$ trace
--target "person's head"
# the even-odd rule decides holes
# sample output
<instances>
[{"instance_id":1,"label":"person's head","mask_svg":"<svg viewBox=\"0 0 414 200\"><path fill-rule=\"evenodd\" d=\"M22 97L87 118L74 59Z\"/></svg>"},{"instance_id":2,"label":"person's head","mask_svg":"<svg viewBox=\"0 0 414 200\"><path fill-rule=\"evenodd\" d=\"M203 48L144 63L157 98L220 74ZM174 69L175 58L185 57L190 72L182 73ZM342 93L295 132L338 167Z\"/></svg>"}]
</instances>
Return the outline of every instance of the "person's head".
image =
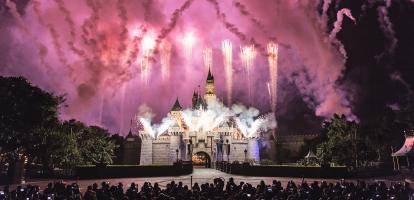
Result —
<instances>
[{"instance_id":1,"label":"person's head","mask_svg":"<svg viewBox=\"0 0 414 200\"><path fill-rule=\"evenodd\" d=\"M97 190L98 186L98 184L96 183L93 184L93 189L96 190Z\"/></svg>"},{"instance_id":2,"label":"person's head","mask_svg":"<svg viewBox=\"0 0 414 200\"><path fill-rule=\"evenodd\" d=\"M87 188L87 191L91 191L92 190L92 186L89 185Z\"/></svg>"}]
</instances>

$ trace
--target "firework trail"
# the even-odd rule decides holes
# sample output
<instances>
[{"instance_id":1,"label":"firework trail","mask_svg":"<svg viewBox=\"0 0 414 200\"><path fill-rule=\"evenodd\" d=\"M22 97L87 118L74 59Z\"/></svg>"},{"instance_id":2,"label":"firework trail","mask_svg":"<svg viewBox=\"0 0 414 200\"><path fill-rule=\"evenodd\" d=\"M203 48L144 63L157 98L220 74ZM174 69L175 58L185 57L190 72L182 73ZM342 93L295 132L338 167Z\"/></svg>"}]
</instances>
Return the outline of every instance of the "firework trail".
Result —
<instances>
[{"instance_id":1,"label":"firework trail","mask_svg":"<svg viewBox=\"0 0 414 200\"><path fill-rule=\"evenodd\" d=\"M227 40L223 40L225 41L222 41L222 52L224 59L223 58L224 63L226 79L227 98L227 102L228 106L230 106L232 101L232 72L232 45L231 41Z\"/></svg>"},{"instance_id":2,"label":"firework trail","mask_svg":"<svg viewBox=\"0 0 414 200\"><path fill-rule=\"evenodd\" d=\"M152 62L151 60L154 50L156 44L154 38L150 35L146 34L148 35L145 35L142 41L141 46L142 51L141 58L141 63L140 61L141 67L141 79L144 83L147 86L149 83L149 78L151 71Z\"/></svg>"},{"instance_id":3,"label":"firework trail","mask_svg":"<svg viewBox=\"0 0 414 200\"><path fill-rule=\"evenodd\" d=\"M120 116L119 120L120 118L119 124L120 130L119 128L119 132L122 136L123 130L124 115L125 109L125 103L126 91L127 85L125 82L123 85L122 83L121 90L121 97L120 104L121 102L120 109Z\"/></svg>"},{"instance_id":4,"label":"firework trail","mask_svg":"<svg viewBox=\"0 0 414 200\"><path fill-rule=\"evenodd\" d=\"M192 52L195 41L195 40L194 36L192 32L187 32L184 36L182 40L182 42L184 49L184 54L188 63L191 61L192 56Z\"/></svg>"},{"instance_id":5,"label":"firework trail","mask_svg":"<svg viewBox=\"0 0 414 200\"><path fill-rule=\"evenodd\" d=\"M331 38L335 38L337 33L342 29L343 16L345 15L346 16L350 19L355 23L355 19L352 14L350 10L346 8L343 8L337 12L337 19L335 23L334 22L334 27L329 36Z\"/></svg>"},{"instance_id":6,"label":"firework trail","mask_svg":"<svg viewBox=\"0 0 414 200\"><path fill-rule=\"evenodd\" d=\"M173 13L167 26L167 27L162 28L159 34L156 39L156 46L155 53L157 53L158 48L161 42L164 38L168 36L168 35L175 27L177 23L177 22L182 15L182 13L190 7L194 0L187 0L181 5L179 9L176 9Z\"/></svg>"},{"instance_id":7,"label":"firework trail","mask_svg":"<svg viewBox=\"0 0 414 200\"><path fill-rule=\"evenodd\" d=\"M212 70L213 64L212 66L213 62L212 49L210 48L204 48L202 52L203 56L203 62L205 70L206 74L210 68L211 71Z\"/></svg>"},{"instance_id":8,"label":"firework trail","mask_svg":"<svg viewBox=\"0 0 414 200\"><path fill-rule=\"evenodd\" d=\"M391 1L389 0L387 0L385 8L384 6L381 6L377 7L378 16L378 20L381 28L386 38L387 38L391 41L390 42L388 50L389 53L393 54L397 45L398 41L398 40L395 35L395 32L393 28L393 25L389 17L388 10L389 9L391 5Z\"/></svg>"},{"instance_id":9,"label":"firework trail","mask_svg":"<svg viewBox=\"0 0 414 200\"><path fill-rule=\"evenodd\" d=\"M343 58L347 58L347 54L343 44L339 41L335 39L337 34L342 28L343 16L345 15L355 23L355 19L352 15L351 11L345 7L337 12L337 19L335 23L334 22L334 27L329 36L329 39L339 46L339 49L340 53L345 57Z\"/></svg>"},{"instance_id":10,"label":"firework trail","mask_svg":"<svg viewBox=\"0 0 414 200\"><path fill-rule=\"evenodd\" d=\"M278 46L276 43L270 42L267 47L268 55L269 72L270 76L270 81L271 101L271 108L274 114L276 112L277 98L277 94L278 68Z\"/></svg>"},{"instance_id":11,"label":"firework trail","mask_svg":"<svg viewBox=\"0 0 414 200\"><path fill-rule=\"evenodd\" d=\"M144 21L147 22L149 18L150 14L150 11L152 3L153 3L152 0L144 0L142 3L142 5L144 9Z\"/></svg>"},{"instance_id":12,"label":"firework trail","mask_svg":"<svg viewBox=\"0 0 414 200\"><path fill-rule=\"evenodd\" d=\"M38 54L40 59L41 64L46 68L47 72L50 77L53 77L51 73L53 69L52 68L46 61L46 57L48 52L48 49L43 44L38 41L36 37L34 37L30 30L27 27L27 26L19 13L18 13L16 5L13 1L9 0L5 0L5 5L9 10L13 17L17 22L21 30L29 36L35 44L38 50ZM52 81L56 83L56 79L52 78Z\"/></svg>"},{"instance_id":13,"label":"firework trail","mask_svg":"<svg viewBox=\"0 0 414 200\"><path fill-rule=\"evenodd\" d=\"M99 12L101 9L101 5L96 2L92 0L86 0L86 4L91 8L91 15L89 18L85 20L81 28L82 28L82 34L81 36L83 40L84 44L90 46L95 58L100 58L101 50L98 45L95 41L99 39L94 38L94 36L98 35L98 23L100 19Z\"/></svg>"},{"instance_id":14,"label":"firework trail","mask_svg":"<svg viewBox=\"0 0 414 200\"><path fill-rule=\"evenodd\" d=\"M119 48L118 50L121 55L123 55L127 48L128 31L127 26L128 19L127 14L127 10L125 7L125 0L118 0L117 3L118 16L120 20L120 25L121 31L119 35Z\"/></svg>"},{"instance_id":15,"label":"firework trail","mask_svg":"<svg viewBox=\"0 0 414 200\"><path fill-rule=\"evenodd\" d=\"M250 43L254 45L263 55L266 55L266 51L260 43L256 42L256 41L253 37L249 39L247 35L240 31L235 24L231 23L228 21L227 20L225 13L222 13L220 7L220 6L217 0L206 0L212 4L216 12L216 14L219 20L222 22L226 29L238 37L242 42L246 43Z\"/></svg>"},{"instance_id":16,"label":"firework trail","mask_svg":"<svg viewBox=\"0 0 414 200\"><path fill-rule=\"evenodd\" d=\"M76 54L82 58L86 68L95 72L99 72L99 68L102 67L101 56L102 51L99 47L97 42L98 38L93 37L98 35L97 30L98 22L100 18L99 15L99 10L101 9L100 5L92 0L86 0L86 4L91 10L91 14L89 18L85 19L81 27L82 31L81 38L83 42L86 46L90 47L91 52L91 59L89 59L85 52L76 47L75 46L74 42L69 42L70 49ZM92 76L90 82L98 83L100 77L95 75L96 76Z\"/></svg>"},{"instance_id":17,"label":"firework trail","mask_svg":"<svg viewBox=\"0 0 414 200\"><path fill-rule=\"evenodd\" d=\"M269 97L270 107L272 104L272 95L270 82L267 82L267 88Z\"/></svg>"},{"instance_id":18,"label":"firework trail","mask_svg":"<svg viewBox=\"0 0 414 200\"><path fill-rule=\"evenodd\" d=\"M169 80L170 74L170 68L171 52L172 44L165 40L161 43L160 51L161 61L161 76L163 81L165 81Z\"/></svg>"},{"instance_id":19,"label":"firework trail","mask_svg":"<svg viewBox=\"0 0 414 200\"><path fill-rule=\"evenodd\" d=\"M238 8L239 12L243 15L249 17L250 21L264 33L269 39L273 40L277 39L276 38L272 36L268 36L270 35L268 31L267 31L265 27L257 18L253 17L251 13L247 10L246 6L242 4L243 3L237 1L233 1L233 5L237 8Z\"/></svg>"},{"instance_id":20,"label":"firework trail","mask_svg":"<svg viewBox=\"0 0 414 200\"><path fill-rule=\"evenodd\" d=\"M29 34L27 35L32 35L30 31L27 27L24 21L19 13L18 13L16 5L12 0L5 0L5 5L9 10L9 11L17 22L17 23L24 33Z\"/></svg>"},{"instance_id":21,"label":"firework trail","mask_svg":"<svg viewBox=\"0 0 414 200\"><path fill-rule=\"evenodd\" d=\"M33 9L36 16L40 24L48 30L51 36L53 45L57 56L59 61L71 71L69 72L73 72L73 68L69 65L67 60L62 49L62 46L59 41L59 34L56 30L55 27L51 24L46 23L46 22L42 16L40 10L40 3L38 0L34 0L33 3Z\"/></svg>"},{"instance_id":22,"label":"firework trail","mask_svg":"<svg viewBox=\"0 0 414 200\"><path fill-rule=\"evenodd\" d=\"M59 10L63 13L65 20L69 26L70 36L71 34L72 40L76 37L75 27L75 24L72 18L71 12L67 9L65 4L64 1L65 0L55 0L55 2L58 6Z\"/></svg>"},{"instance_id":23,"label":"firework trail","mask_svg":"<svg viewBox=\"0 0 414 200\"><path fill-rule=\"evenodd\" d=\"M129 55L127 60L126 63L130 66L134 63L135 63L138 57L140 49L139 50L139 46L141 42L143 37L146 33L147 32L147 28L143 26L140 26L134 34L133 32L133 38L131 44Z\"/></svg>"},{"instance_id":24,"label":"firework trail","mask_svg":"<svg viewBox=\"0 0 414 200\"><path fill-rule=\"evenodd\" d=\"M332 2L332 0L325 0L323 1L322 10L322 23L325 28L326 26L326 25L328 18L327 12Z\"/></svg>"},{"instance_id":25,"label":"firework trail","mask_svg":"<svg viewBox=\"0 0 414 200\"><path fill-rule=\"evenodd\" d=\"M242 62L243 67L245 68L247 73L248 91L248 95L250 104L252 104L252 100L251 83L251 71L254 66L254 64L256 56L256 51L254 46L252 45L248 46L245 46L241 47L240 52L240 58Z\"/></svg>"}]
</instances>

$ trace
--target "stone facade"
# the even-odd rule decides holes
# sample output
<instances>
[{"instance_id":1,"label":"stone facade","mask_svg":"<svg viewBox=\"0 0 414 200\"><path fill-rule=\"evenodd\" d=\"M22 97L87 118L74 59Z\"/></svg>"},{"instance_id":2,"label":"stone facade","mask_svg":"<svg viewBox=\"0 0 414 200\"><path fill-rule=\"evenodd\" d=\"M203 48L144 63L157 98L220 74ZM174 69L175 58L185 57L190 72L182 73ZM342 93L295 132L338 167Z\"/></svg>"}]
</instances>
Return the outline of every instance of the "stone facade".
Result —
<instances>
[{"instance_id":1,"label":"stone facade","mask_svg":"<svg viewBox=\"0 0 414 200\"><path fill-rule=\"evenodd\" d=\"M232 120L226 121L211 130L190 130L183 120L182 112L183 110L177 99L170 113L175 122L168 130L157 138L153 138L143 130L139 131L142 142L140 161L140 165L163 164L172 164L177 160L191 160L193 155L202 152L208 155L212 163L216 161L227 161L231 162L236 161L242 162L246 159L256 161L260 161L260 153L259 142L260 138L247 138L242 135ZM192 109L201 112L206 109L210 102L218 101L214 92L214 78L209 69L209 72L206 83L206 91L204 98L198 93L194 92L192 99ZM197 121L198 117L193 117L191 120Z\"/></svg>"}]
</instances>

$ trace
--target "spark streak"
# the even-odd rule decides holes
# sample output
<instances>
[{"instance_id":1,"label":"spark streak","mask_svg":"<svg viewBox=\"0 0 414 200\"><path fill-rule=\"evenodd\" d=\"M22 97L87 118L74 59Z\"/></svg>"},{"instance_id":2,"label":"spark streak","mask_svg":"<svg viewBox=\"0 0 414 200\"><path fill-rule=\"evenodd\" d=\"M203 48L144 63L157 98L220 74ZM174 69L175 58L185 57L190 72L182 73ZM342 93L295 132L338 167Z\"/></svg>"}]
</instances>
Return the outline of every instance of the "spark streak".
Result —
<instances>
[{"instance_id":1,"label":"spark streak","mask_svg":"<svg viewBox=\"0 0 414 200\"><path fill-rule=\"evenodd\" d=\"M228 106L230 106L232 102L232 44L230 40L225 40L223 41L222 42L222 53L224 58L223 60L225 69L227 93L227 102Z\"/></svg>"},{"instance_id":2,"label":"spark streak","mask_svg":"<svg viewBox=\"0 0 414 200\"><path fill-rule=\"evenodd\" d=\"M271 42L267 45L268 57L269 68L270 80L270 85L271 101L270 103L273 114L276 110L277 98L277 84L278 74L277 76L278 68L278 45L275 43Z\"/></svg>"},{"instance_id":3,"label":"spark streak","mask_svg":"<svg viewBox=\"0 0 414 200\"><path fill-rule=\"evenodd\" d=\"M141 63L140 61L141 67L141 81L143 81L145 85L148 85L149 83L149 77L151 70L151 63L152 65L151 57L152 55L156 44L154 38L150 35L145 35L142 41L142 47Z\"/></svg>"},{"instance_id":4,"label":"spark streak","mask_svg":"<svg viewBox=\"0 0 414 200\"><path fill-rule=\"evenodd\" d=\"M203 49L203 60L205 71L206 73L209 69L212 70L213 57L212 56L212 49L210 48L207 48Z\"/></svg>"},{"instance_id":5,"label":"spark streak","mask_svg":"<svg viewBox=\"0 0 414 200\"><path fill-rule=\"evenodd\" d=\"M242 62L243 67L245 68L247 73L248 91L249 102L252 103L251 84L251 70L254 65L254 63L256 56L256 51L254 45L249 45L251 46L245 46L241 47L240 52L240 58Z\"/></svg>"},{"instance_id":6,"label":"spark streak","mask_svg":"<svg viewBox=\"0 0 414 200\"><path fill-rule=\"evenodd\" d=\"M195 38L192 32L189 32L184 35L182 42L184 49L184 54L188 62L189 61L190 61L192 57L192 50L195 42Z\"/></svg>"},{"instance_id":7,"label":"spark streak","mask_svg":"<svg viewBox=\"0 0 414 200\"><path fill-rule=\"evenodd\" d=\"M170 74L170 68L171 50L172 46L171 45L168 41L164 41L161 45L160 53L161 59L161 76L163 81L165 81L169 80Z\"/></svg>"}]
</instances>

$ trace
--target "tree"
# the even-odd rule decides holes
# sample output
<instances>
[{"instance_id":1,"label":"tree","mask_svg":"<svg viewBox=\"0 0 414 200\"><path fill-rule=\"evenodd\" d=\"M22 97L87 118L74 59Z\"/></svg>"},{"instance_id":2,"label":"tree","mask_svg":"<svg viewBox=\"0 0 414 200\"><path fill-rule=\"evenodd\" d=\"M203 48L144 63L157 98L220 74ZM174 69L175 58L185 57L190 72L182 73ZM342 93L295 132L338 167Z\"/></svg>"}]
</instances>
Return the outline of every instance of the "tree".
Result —
<instances>
[{"instance_id":1,"label":"tree","mask_svg":"<svg viewBox=\"0 0 414 200\"><path fill-rule=\"evenodd\" d=\"M41 142L41 137L37 134L36 130L43 128L52 128L58 124L58 113L59 105L64 102L64 98L61 96L56 96L51 93L46 92L37 87L32 85L23 77L0 77L0 152L7 155L7 162L12 163L23 156L34 157L36 152L36 150Z\"/></svg>"},{"instance_id":2,"label":"tree","mask_svg":"<svg viewBox=\"0 0 414 200\"><path fill-rule=\"evenodd\" d=\"M113 162L114 152L116 146L114 142L110 139L110 135L108 131L96 126L92 126L79 134L78 140L81 154L84 159L85 164L110 164Z\"/></svg>"},{"instance_id":3,"label":"tree","mask_svg":"<svg viewBox=\"0 0 414 200\"><path fill-rule=\"evenodd\" d=\"M329 121L325 121L323 125L323 130L322 134L326 134L326 140L317 146L317 155L320 160L322 164L332 163L349 166L354 165L357 158L356 153L356 134L357 126L355 122L347 121L344 115L340 116L336 114Z\"/></svg>"},{"instance_id":4,"label":"tree","mask_svg":"<svg viewBox=\"0 0 414 200\"><path fill-rule=\"evenodd\" d=\"M53 129L43 129L39 130L39 135L42 135L43 140L40 146L39 144L39 151L37 155L45 170L46 171L53 169L55 167L63 168L67 169L83 163L83 159L80 153L77 139L75 134L63 130L62 125L60 125Z\"/></svg>"},{"instance_id":5,"label":"tree","mask_svg":"<svg viewBox=\"0 0 414 200\"><path fill-rule=\"evenodd\" d=\"M100 127L94 126L87 126L81 122L71 119L73 120L66 121L62 123L62 131L69 133L75 137L77 142L77 148L80 154L82 162L77 164L110 164L113 162L113 158L115 154L115 151L118 147L112 139L111 140L110 134L107 130Z\"/></svg>"}]
</instances>

